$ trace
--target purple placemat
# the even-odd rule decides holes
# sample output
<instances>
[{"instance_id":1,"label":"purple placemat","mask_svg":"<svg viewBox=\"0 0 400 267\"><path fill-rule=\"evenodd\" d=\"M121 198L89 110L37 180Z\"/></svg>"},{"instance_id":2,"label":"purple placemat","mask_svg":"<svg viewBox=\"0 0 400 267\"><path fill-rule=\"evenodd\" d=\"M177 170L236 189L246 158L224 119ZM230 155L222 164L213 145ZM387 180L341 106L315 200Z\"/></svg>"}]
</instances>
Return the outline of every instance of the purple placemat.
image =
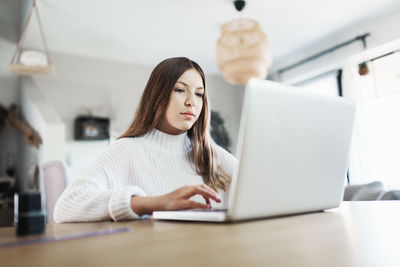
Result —
<instances>
[{"instance_id":1,"label":"purple placemat","mask_svg":"<svg viewBox=\"0 0 400 267\"><path fill-rule=\"evenodd\" d=\"M82 238L99 236L118 233L126 232L130 231L130 227L123 227L125 228L110 229L95 231L74 234L50 237L39 237L36 239L23 240L0 243L0 249L8 248L10 247L28 245L58 241L59 241Z\"/></svg>"}]
</instances>

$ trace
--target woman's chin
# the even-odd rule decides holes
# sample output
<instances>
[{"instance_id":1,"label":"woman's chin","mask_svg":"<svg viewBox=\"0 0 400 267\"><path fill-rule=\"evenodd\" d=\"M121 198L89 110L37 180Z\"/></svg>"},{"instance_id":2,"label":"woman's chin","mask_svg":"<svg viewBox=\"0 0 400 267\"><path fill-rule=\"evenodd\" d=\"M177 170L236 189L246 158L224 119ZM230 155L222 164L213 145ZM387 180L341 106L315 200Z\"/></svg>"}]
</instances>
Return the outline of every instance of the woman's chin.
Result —
<instances>
[{"instance_id":1,"label":"woman's chin","mask_svg":"<svg viewBox=\"0 0 400 267\"><path fill-rule=\"evenodd\" d=\"M181 127L177 128L182 131L186 131L190 129L192 129L190 128L194 125L191 123L186 123L182 125L179 126Z\"/></svg>"},{"instance_id":2,"label":"woman's chin","mask_svg":"<svg viewBox=\"0 0 400 267\"><path fill-rule=\"evenodd\" d=\"M164 132L175 135L178 135L183 133L191 128L193 124L186 124L186 123L184 124L176 125L168 129L164 129ZM163 130L162 128L161 130Z\"/></svg>"},{"instance_id":3,"label":"woman's chin","mask_svg":"<svg viewBox=\"0 0 400 267\"><path fill-rule=\"evenodd\" d=\"M190 129L191 127L192 126L188 127L181 127L180 130L182 131L186 131Z\"/></svg>"}]
</instances>

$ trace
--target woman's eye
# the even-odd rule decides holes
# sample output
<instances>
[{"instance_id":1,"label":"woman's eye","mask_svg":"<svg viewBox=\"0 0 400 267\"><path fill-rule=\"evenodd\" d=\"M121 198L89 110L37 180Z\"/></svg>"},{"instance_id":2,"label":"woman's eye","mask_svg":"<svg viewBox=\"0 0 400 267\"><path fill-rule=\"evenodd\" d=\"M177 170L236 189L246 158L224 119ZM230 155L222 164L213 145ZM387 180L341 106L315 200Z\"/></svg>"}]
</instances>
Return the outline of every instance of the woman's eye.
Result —
<instances>
[{"instance_id":1,"label":"woman's eye","mask_svg":"<svg viewBox=\"0 0 400 267\"><path fill-rule=\"evenodd\" d=\"M202 97L203 97L204 94L200 93L196 93L197 96Z\"/></svg>"},{"instance_id":2,"label":"woman's eye","mask_svg":"<svg viewBox=\"0 0 400 267\"><path fill-rule=\"evenodd\" d=\"M182 93L184 92L184 90L179 88L175 88L175 92Z\"/></svg>"}]
</instances>

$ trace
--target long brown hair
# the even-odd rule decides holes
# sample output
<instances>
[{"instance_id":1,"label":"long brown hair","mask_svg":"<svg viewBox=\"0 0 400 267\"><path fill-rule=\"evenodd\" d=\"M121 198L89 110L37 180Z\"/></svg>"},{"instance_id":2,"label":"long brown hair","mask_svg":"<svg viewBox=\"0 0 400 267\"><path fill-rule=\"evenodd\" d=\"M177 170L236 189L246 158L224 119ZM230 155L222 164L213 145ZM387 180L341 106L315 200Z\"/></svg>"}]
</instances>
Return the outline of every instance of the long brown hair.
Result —
<instances>
[{"instance_id":1,"label":"long brown hair","mask_svg":"<svg viewBox=\"0 0 400 267\"><path fill-rule=\"evenodd\" d=\"M209 129L210 125L210 114L204 73L200 66L195 62L185 57L176 57L164 60L155 67L150 76L141 98L140 102L133 121L127 131L118 138L141 136L154 129L158 124L166 111L171 93L179 77L186 71L190 69L194 69L201 75L204 90L202 111L194 125L186 132L191 141L192 148L188 155L189 160L194 166L197 173L202 176L204 183L216 190L221 189L226 191L232 178L218 166L216 157L215 144L211 138Z\"/></svg>"}]
</instances>

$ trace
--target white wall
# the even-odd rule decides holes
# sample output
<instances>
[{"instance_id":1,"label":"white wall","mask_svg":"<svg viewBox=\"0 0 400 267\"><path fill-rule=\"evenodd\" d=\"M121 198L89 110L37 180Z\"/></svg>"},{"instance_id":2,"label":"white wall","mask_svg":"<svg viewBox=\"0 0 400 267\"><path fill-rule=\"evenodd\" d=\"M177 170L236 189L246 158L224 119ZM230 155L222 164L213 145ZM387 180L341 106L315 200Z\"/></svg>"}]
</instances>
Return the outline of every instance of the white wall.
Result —
<instances>
[{"instance_id":1,"label":"white wall","mask_svg":"<svg viewBox=\"0 0 400 267\"><path fill-rule=\"evenodd\" d=\"M23 77L21 84L21 97L20 101L21 105L21 112L25 115L23 115L26 122L31 125L35 125L34 129L37 131L42 138L43 144L41 145L39 150L44 161L55 160L64 160L65 129L65 126L54 107L40 91L31 77Z\"/></svg>"},{"instance_id":2,"label":"white wall","mask_svg":"<svg viewBox=\"0 0 400 267\"><path fill-rule=\"evenodd\" d=\"M363 19L353 26L347 28L341 29L334 33L329 33L323 38L314 42L309 46L301 48L289 55L279 59L275 59L273 66L270 71L270 78L279 81L286 83L291 84L301 81L333 69L340 68L348 57L358 53L364 50L361 42L357 42L314 60L279 75L277 70L316 54L324 50L363 34L368 33L372 34L366 40L368 49L378 46L396 39L400 37L400 32L399 28L400 22L400 2L398 2L380 14Z\"/></svg>"},{"instance_id":3,"label":"white wall","mask_svg":"<svg viewBox=\"0 0 400 267\"><path fill-rule=\"evenodd\" d=\"M244 86L236 86L228 84L227 82L223 80L222 76L216 75L207 75L207 84L209 91L211 109L219 112L222 116L224 120L224 124L228 132L231 139L231 145L230 150L234 155L236 151L236 145L238 136L241 112L244 93Z\"/></svg>"}]
</instances>

